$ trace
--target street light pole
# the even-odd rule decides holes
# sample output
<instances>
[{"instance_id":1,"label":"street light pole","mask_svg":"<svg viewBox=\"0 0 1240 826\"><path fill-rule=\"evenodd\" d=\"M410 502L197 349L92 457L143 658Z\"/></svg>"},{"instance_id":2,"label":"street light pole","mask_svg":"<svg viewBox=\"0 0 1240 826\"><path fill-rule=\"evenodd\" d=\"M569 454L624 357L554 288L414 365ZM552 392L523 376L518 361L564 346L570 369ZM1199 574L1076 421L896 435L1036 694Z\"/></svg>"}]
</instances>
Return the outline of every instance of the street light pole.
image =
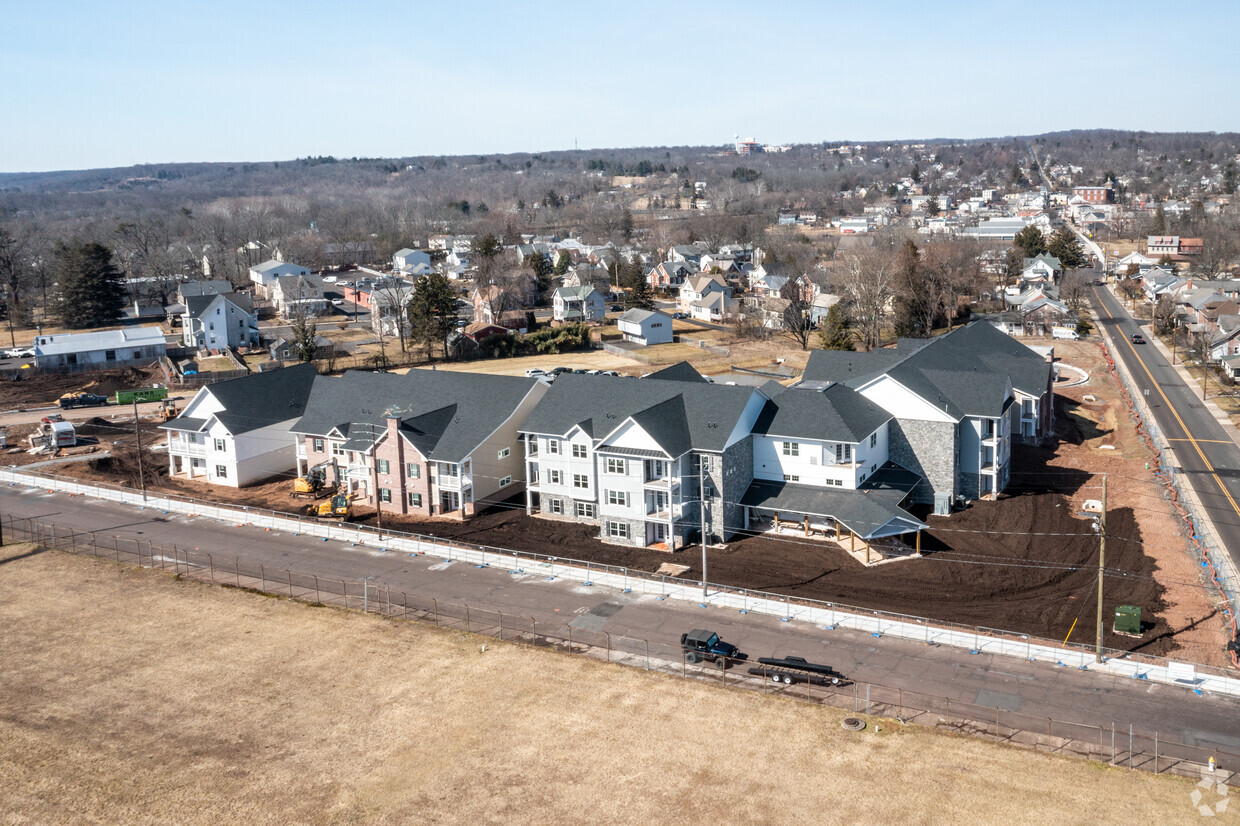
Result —
<instances>
[{"instance_id":1,"label":"street light pole","mask_svg":"<svg viewBox=\"0 0 1240 826\"><path fill-rule=\"evenodd\" d=\"M137 400L136 395L133 400L134 419L137 444L137 455L141 492L144 503L147 499L142 457L142 447Z\"/></svg>"},{"instance_id":2,"label":"street light pole","mask_svg":"<svg viewBox=\"0 0 1240 826\"><path fill-rule=\"evenodd\" d=\"M1100 664L1103 660L1103 624L1104 620L1103 599L1103 583L1105 556L1106 536L1107 490L1107 476L1103 475L1102 480L1101 514L1099 521L1100 547L1099 558L1098 577L1096 645L1096 661Z\"/></svg>"}]
</instances>

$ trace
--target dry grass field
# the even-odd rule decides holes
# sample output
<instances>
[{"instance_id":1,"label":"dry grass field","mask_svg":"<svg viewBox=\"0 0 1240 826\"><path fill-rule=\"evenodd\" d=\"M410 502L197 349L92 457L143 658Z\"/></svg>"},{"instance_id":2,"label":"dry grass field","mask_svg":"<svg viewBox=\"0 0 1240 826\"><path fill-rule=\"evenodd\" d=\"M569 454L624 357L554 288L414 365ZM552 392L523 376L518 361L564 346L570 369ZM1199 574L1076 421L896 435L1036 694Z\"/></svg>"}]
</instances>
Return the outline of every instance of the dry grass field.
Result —
<instances>
[{"instance_id":1,"label":"dry grass field","mask_svg":"<svg viewBox=\"0 0 1240 826\"><path fill-rule=\"evenodd\" d=\"M0 564L0 822L17 823L767 823L1196 822L1191 781L1132 772L878 721L881 731L844 732L835 710L436 629L174 580L170 575L50 552L29 555L29 546L8 546Z\"/></svg>"}]
</instances>

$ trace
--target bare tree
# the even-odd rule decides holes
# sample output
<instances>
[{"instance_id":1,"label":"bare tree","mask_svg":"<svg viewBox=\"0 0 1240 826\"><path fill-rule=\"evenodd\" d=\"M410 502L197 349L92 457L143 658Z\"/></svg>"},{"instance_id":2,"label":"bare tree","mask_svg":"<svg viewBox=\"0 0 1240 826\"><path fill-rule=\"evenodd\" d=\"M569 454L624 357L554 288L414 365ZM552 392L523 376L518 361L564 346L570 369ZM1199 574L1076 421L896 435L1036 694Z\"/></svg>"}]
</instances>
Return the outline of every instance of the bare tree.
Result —
<instances>
[{"instance_id":1,"label":"bare tree","mask_svg":"<svg viewBox=\"0 0 1240 826\"><path fill-rule=\"evenodd\" d=\"M880 345L881 337L894 293L897 271L895 256L889 251L881 248L846 255L841 266L832 270L837 282L836 290L849 299L860 340L866 350L871 350Z\"/></svg>"},{"instance_id":2,"label":"bare tree","mask_svg":"<svg viewBox=\"0 0 1240 826\"><path fill-rule=\"evenodd\" d=\"M1090 285L1091 277L1081 270L1072 270L1063 276L1060 286L1060 297L1075 311L1079 311L1084 305Z\"/></svg>"},{"instance_id":3,"label":"bare tree","mask_svg":"<svg viewBox=\"0 0 1240 826\"><path fill-rule=\"evenodd\" d=\"M805 291L799 279L789 279L781 288L780 292L784 305L782 313L782 332L798 343L802 350L807 350L814 328L811 316L812 305L805 300Z\"/></svg>"},{"instance_id":4,"label":"bare tree","mask_svg":"<svg viewBox=\"0 0 1240 826\"><path fill-rule=\"evenodd\" d=\"M413 285L404 279L393 277L386 277L379 281L371 296L371 312L375 320L375 331L378 336L393 335L398 339L401 352L406 353L406 343L409 337L409 317L407 308L413 293Z\"/></svg>"}]
</instances>

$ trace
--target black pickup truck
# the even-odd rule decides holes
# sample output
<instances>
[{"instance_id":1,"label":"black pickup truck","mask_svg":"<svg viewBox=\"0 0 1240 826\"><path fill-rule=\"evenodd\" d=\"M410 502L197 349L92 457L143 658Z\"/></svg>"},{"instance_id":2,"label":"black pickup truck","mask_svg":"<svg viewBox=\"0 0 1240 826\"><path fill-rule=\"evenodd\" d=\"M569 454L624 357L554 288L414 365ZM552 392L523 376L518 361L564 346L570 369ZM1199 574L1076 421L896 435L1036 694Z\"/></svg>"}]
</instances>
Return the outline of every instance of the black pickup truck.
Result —
<instances>
[{"instance_id":1,"label":"black pickup truck","mask_svg":"<svg viewBox=\"0 0 1240 826\"><path fill-rule=\"evenodd\" d=\"M744 659L737 647L722 640L717 633L706 630L696 629L681 635L680 641L688 663L695 663L705 660L714 662L717 668L726 669L729 660Z\"/></svg>"}]
</instances>

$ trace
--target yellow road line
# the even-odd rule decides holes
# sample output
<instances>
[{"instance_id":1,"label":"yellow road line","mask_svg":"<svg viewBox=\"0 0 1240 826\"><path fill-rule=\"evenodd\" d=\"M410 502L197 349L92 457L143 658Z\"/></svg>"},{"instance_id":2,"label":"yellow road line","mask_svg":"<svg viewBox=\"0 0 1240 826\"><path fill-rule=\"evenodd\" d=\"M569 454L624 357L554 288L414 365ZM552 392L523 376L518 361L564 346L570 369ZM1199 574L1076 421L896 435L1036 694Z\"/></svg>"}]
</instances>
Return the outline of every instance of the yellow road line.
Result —
<instances>
[{"instance_id":1,"label":"yellow road line","mask_svg":"<svg viewBox=\"0 0 1240 826\"><path fill-rule=\"evenodd\" d=\"M1210 443L1213 444L1233 444L1235 443L1227 440L1215 440L1197 439L1197 440L1186 438L1182 439L1172 438L1167 438L1166 441L1173 442L1191 442L1195 441L1202 444Z\"/></svg>"},{"instance_id":2,"label":"yellow road line","mask_svg":"<svg viewBox=\"0 0 1240 826\"><path fill-rule=\"evenodd\" d=\"M1129 339L1123 339L1161 397L1187 437L1186 439L1173 441L1187 441L1191 443L1235 512L1240 516L1240 506L1223 483L1220 477L1200 446L1201 442L1194 437L1147 366ZM1114 316L1107 309L1104 301L1099 298L1099 305L1107 315L1109 319L1114 320ZM1097 298L1097 287L1093 290Z\"/></svg>"}]
</instances>

